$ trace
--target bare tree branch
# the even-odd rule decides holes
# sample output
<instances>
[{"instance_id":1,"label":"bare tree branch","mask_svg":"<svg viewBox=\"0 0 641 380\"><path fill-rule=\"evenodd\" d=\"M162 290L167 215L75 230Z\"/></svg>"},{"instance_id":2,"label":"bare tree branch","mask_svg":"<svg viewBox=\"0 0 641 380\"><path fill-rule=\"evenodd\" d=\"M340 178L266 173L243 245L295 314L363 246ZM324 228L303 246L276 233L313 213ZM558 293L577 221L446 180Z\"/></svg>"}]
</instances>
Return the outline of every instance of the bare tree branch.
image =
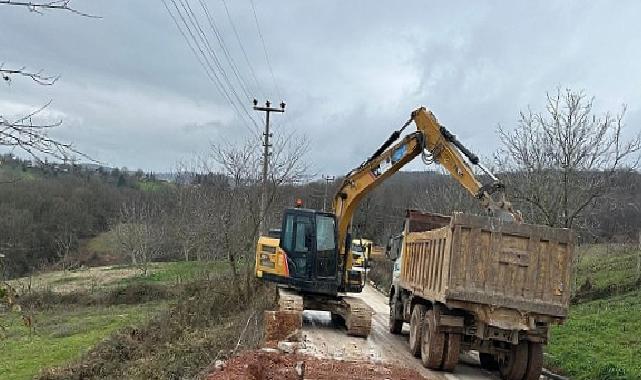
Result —
<instances>
[{"instance_id":1,"label":"bare tree branch","mask_svg":"<svg viewBox=\"0 0 641 380\"><path fill-rule=\"evenodd\" d=\"M35 159L39 161L39 156L44 155L63 160L67 160L75 156L80 156L91 161L97 162L87 155L75 149L71 143L63 143L48 136L48 130L60 126L63 121L47 122L34 122L34 118L44 111L51 104L51 101L43 106L15 120L9 120L0 114L0 146L5 146L18 148L26 152Z\"/></svg>"},{"instance_id":2,"label":"bare tree branch","mask_svg":"<svg viewBox=\"0 0 641 380\"><path fill-rule=\"evenodd\" d=\"M100 18L102 17L89 14L78 10L70 6L71 0L61 0L40 2L24 1L0 0L0 5L6 5L21 6L27 8L29 11L34 12L39 14L43 14L43 10L58 10L67 11L84 17L95 18Z\"/></svg>"},{"instance_id":3,"label":"bare tree branch","mask_svg":"<svg viewBox=\"0 0 641 380\"><path fill-rule=\"evenodd\" d=\"M4 64L0 64L0 77L7 83L11 81L11 75L18 75L32 79L35 82L41 85L47 85L45 86L53 85L59 78L59 76L52 76L44 75L41 70L37 72L26 71L26 67L22 67L18 69L7 69L3 68Z\"/></svg>"}]
</instances>

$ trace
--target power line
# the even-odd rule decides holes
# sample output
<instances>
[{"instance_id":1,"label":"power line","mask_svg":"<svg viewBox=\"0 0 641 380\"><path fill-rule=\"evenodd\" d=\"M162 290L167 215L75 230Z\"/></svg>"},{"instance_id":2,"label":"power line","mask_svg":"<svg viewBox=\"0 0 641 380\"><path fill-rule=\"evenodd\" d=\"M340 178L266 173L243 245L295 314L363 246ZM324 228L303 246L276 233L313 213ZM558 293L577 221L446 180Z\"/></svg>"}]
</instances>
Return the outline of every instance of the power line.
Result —
<instances>
[{"instance_id":1,"label":"power line","mask_svg":"<svg viewBox=\"0 0 641 380\"><path fill-rule=\"evenodd\" d=\"M174 7L184 26L191 38L191 42L185 35L175 17L165 3L165 5L169 12L172 18L190 46L193 52L205 70L209 78L216 84L218 89L223 96L225 96L232 106L236 109L234 102L230 97L216 72L212 67L207 56L201 47L184 17L175 1L176 0L170 0ZM196 51L197 48L200 53L200 56ZM166 0L162 0L164 4ZM192 42L195 47L192 47Z\"/></svg>"},{"instance_id":2,"label":"power line","mask_svg":"<svg viewBox=\"0 0 641 380\"><path fill-rule=\"evenodd\" d=\"M220 87L218 80L213 78L210 72L203 61L201 56L196 52L196 50L187 36L181 27L178 21L174 15L169 8L165 0L162 0L163 3L170 16L174 22L177 28L192 52L204 70L206 74L209 78L216 86L218 90L223 96L227 96L226 92Z\"/></svg>"},{"instance_id":3,"label":"power line","mask_svg":"<svg viewBox=\"0 0 641 380\"><path fill-rule=\"evenodd\" d=\"M220 33L216 24L215 20L203 0L198 0L205 14L210 27L216 37L217 41L223 52L227 61L227 62L247 99L247 100L251 100L252 98L249 94L246 84L239 72L236 64L233 58L230 54L225 43L221 33Z\"/></svg>"},{"instance_id":4,"label":"power line","mask_svg":"<svg viewBox=\"0 0 641 380\"><path fill-rule=\"evenodd\" d=\"M188 1L179 0L180 3L190 23L196 30L202 44L219 71L225 83L236 99L241 105L242 102L235 90L214 50L211 46L207 37L190 6Z\"/></svg>"},{"instance_id":5,"label":"power line","mask_svg":"<svg viewBox=\"0 0 641 380\"><path fill-rule=\"evenodd\" d=\"M246 128L253 134L258 134L258 126L256 122L242 105L242 102L236 93L233 87L227 77L227 85L230 86L230 91L234 94L237 99L239 104L254 125L255 129L250 128L242 113L228 92L223 81L219 76L214 68L210 59L217 59L208 42L202 35L199 35L203 45L202 47L189 24L190 22L197 30L198 28L190 16L186 6L179 0L180 4L189 20L189 23L174 0L171 1L185 29L184 31L174 14L169 7L165 0L162 0L164 5L182 36L192 52L196 57L208 77L216 86L221 95L223 95L232 107ZM226 74L218 61L217 67L219 68L221 76L226 78ZM207 52L203 51L203 46ZM190 39L187 34L192 38Z\"/></svg>"},{"instance_id":6,"label":"power line","mask_svg":"<svg viewBox=\"0 0 641 380\"><path fill-rule=\"evenodd\" d=\"M249 69L251 75L255 83L256 88L262 97L266 96L264 92L260 83L257 78L254 70L251 64L246 51L242 42L240 36L234 23L225 0L222 0L228 19L233 31L246 63Z\"/></svg>"},{"instance_id":7,"label":"power line","mask_svg":"<svg viewBox=\"0 0 641 380\"><path fill-rule=\"evenodd\" d=\"M278 96L282 98L280 89L276 81L275 77L269 57L265 42L259 23L255 7L253 0L249 0L250 2L259 37L261 41L265 57L272 79L274 86Z\"/></svg>"},{"instance_id":8,"label":"power line","mask_svg":"<svg viewBox=\"0 0 641 380\"><path fill-rule=\"evenodd\" d=\"M253 123L257 133L259 127L256 121L246 108L242 106L243 102L236 91L232 83L222 65L217 55L212 47L195 14L191 8L188 0L179 0L180 3L190 22L198 32L200 38L207 52L208 52L214 63L220 72L227 86L245 114L250 120Z\"/></svg>"}]
</instances>

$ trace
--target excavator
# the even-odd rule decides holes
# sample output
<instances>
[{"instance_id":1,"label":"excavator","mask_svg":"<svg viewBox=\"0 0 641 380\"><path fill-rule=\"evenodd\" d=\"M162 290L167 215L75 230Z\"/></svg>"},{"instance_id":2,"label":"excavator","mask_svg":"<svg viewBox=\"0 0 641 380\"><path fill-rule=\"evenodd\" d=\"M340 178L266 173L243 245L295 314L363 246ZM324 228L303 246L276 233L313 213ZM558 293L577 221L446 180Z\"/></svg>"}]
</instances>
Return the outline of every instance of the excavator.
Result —
<instances>
[{"instance_id":1,"label":"excavator","mask_svg":"<svg viewBox=\"0 0 641 380\"><path fill-rule=\"evenodd\" d=\"M358 298L345 294L362 292L364 271L353 269L353 257L350 253L351 241L351 221L361 199L367 194L420 154L426 164L438 163L491 213L507 220L521 221L520 213L514 210L504 195L504 185L480 162L478 157L470 151L423 106L411 112L411 117L401 128L397 130L361 165L347 173L334 197L332 213L298 207L284 209L280 234L259 237L256 252L255 273L258 278L279 284L279 303L281 310L321 310L331 312L333 322L344 322L348 335L366 337L370 333L372 310ZM470 164L479 168L490 181L483 185L472 171ZM413 122L417 129L401 138L401 134Z\"/></svg>"}]
</instances>

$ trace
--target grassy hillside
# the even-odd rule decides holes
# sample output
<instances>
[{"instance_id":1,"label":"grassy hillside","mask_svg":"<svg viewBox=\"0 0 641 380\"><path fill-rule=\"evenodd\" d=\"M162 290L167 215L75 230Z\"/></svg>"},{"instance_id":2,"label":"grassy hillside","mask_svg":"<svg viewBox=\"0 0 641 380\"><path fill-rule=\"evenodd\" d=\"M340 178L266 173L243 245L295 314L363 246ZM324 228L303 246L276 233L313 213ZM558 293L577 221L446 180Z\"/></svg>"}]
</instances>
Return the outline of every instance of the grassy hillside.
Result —
<instances>
[{"instance_id":1,"label":"grassy hillside","mask_svg":"<svg viewBox=\"0 0 641 380\"><path fill-rule=\"evenodd\" d=\"M30 333L29 329L24 326L19 314L12 314L7 318L3 318L3 323L8 327L4 332L4 337L0 343L0 379L30 379L39 372L41 368L60 365L85 353L94 345L118 329L124 326L141 323L166 307L166 302L150 302L140 305L114 305L105 307L99 306L74 308L70 311L65 307L58 307L53 310L41 311L34 314L34 331Z\"/></svg>"},{"instance_id":2,"label":"grassy hillside","mask_svg":"<svg viewBox=\"0 0 641 380\"><path fill-rule=\"evenodd\" d=\"M564 325L553 329L548 350L550 362L560 367L574 379L581 380L606 379L641 379L641 291L636 291L602 300L597 300L573 306L569 321Z\"/></svg>"},{"instance_id":3,"label":"grassy hillside","mask_svg":"<svg viewBox=\"0 0 641 380\"><path fill-rule=\"evenodd\" d=\"M38 374L42 368L56 367L80 358L97 344L125 326L144 324L155 316L164 313L171 307L181 300L181 295L191 282L227 274L227 266L220 262L169 262L165 263L151 263L148 276L143 276L140 270L134 267L116 266L89 268L73 271L60 271L44 273L37 276L21 278L11 282L21 295L22 312L0 312L0 346L0 379L29 379ZM25 323L22 316L29 316L33 319L31 330Z\"/></svg>"},{"instance_id":4,"label":"grassy hillside","mask_svg":"<svg viewBox=\"0 0 641 380\"><path fill-rule=\"evenodd\" d=\"M554 327L551 332L551 339L547 351L546 359L549 366L559 369L575 380L614 380L641 379L641 288L638 283L636 272L636 264L639 252L631 247L619 246L595 245L578 249L577 280L579 288L573 304L570 309L570 319L562 326Z\"/></svg>"}]
</instances>

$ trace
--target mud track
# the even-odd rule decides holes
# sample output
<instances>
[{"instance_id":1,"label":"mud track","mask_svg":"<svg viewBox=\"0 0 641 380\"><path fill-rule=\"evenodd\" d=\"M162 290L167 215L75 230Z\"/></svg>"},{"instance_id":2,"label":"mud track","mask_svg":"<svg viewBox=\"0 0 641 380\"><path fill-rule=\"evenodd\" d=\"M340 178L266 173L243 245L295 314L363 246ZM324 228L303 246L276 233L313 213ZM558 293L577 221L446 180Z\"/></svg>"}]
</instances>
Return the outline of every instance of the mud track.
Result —
<instances>
[{"instance_id":1,"label":"mud track","mask_svg":"<svg viewBox=\"0 0 641 380\"><path fill-rule=\"evenodd\" d=\"M389 311L386 297L372 287L366 286L361 294L356 295L368 304L374 311L370 336L366 339L347 336L345 331L332 325L329 313L316 311L305 311L303 315L304 324L305 350L308 354L321 358L347 360L363 360L375 363L387 364L414 369L427 379L470 380L499 379L498 375L490 373L479 368L477 359L473 353L462 353L459 364L453 373L448 373L428 370L423 367L420 360L412 356L409 351L408 344L409 329L406 323L401 336L393 335L388 332L388 317Z\"/></svg>"}]
</instances>

